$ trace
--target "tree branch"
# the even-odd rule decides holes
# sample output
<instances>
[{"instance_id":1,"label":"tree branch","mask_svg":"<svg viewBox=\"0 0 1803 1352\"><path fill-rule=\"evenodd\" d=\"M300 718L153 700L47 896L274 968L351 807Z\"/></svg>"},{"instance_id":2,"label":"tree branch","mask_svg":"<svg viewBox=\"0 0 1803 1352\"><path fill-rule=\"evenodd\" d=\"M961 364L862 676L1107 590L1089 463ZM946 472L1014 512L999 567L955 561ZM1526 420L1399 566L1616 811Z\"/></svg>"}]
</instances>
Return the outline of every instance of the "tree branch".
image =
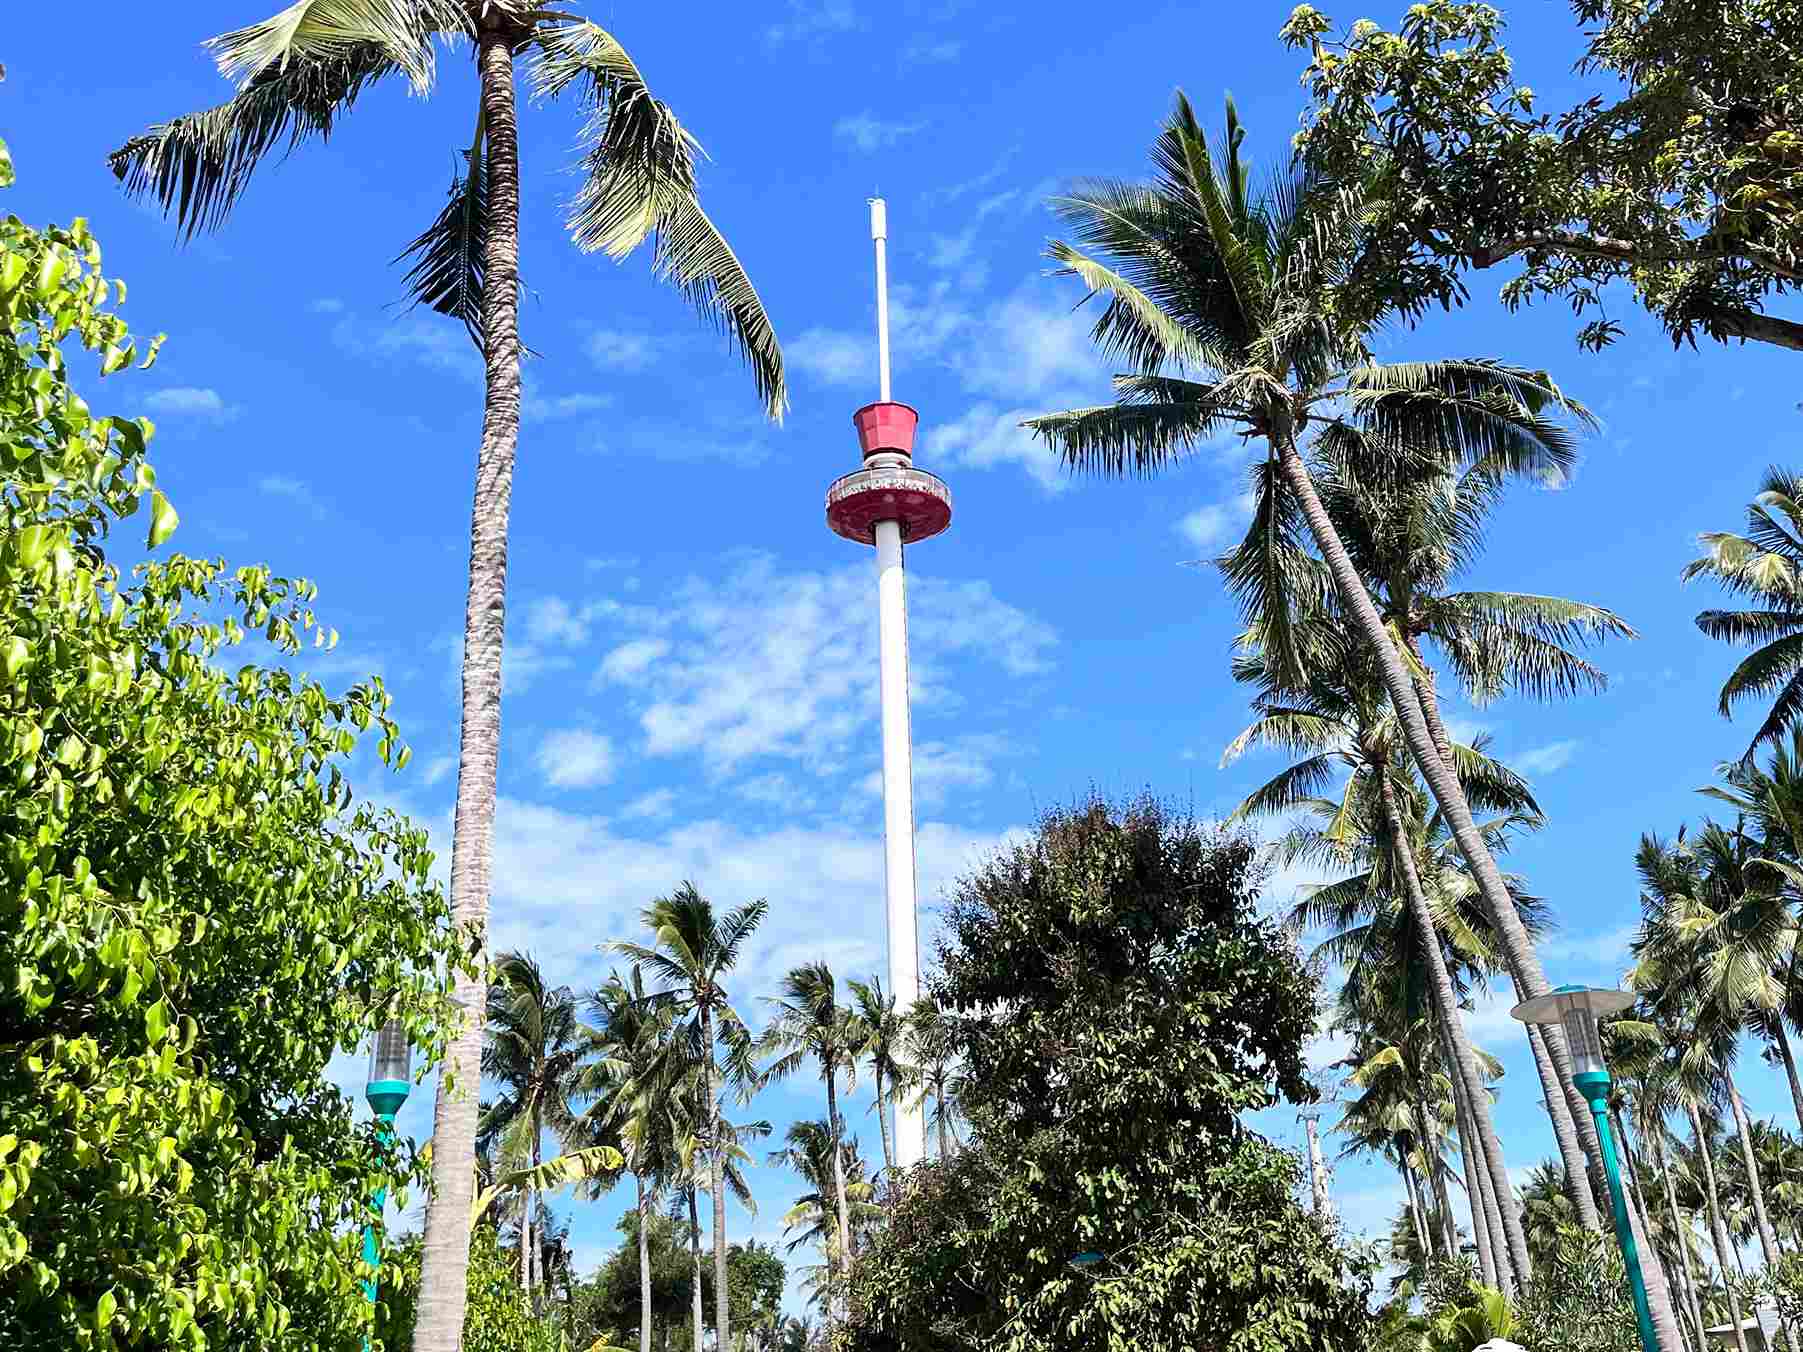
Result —
<instances>
[{"instance_id":1,"label":"tree branch","mask_svg":"<svg viewBox=\"0 0 1803 1352\"><path fill-rule=\"evenodd\" d=\"M1727 311L1709 315L1703 322L1705 329L1718 338L1735 338L1766 343L1803 352L1803 324L1752 311Z\"/></svg>"},{"instance_id":2,"label":"tree branch","mask_svg":"<svg viewBox=\"0 0 1803 1352\"><path fill-rule=\"evenodd\" d=\"M1698 262L1734 257L1743 258L1791 281L1803 280L1803 272L1764 250L1743 244L1724 247L1693 244L1675 248L1647 248L1627 240L1569 231L1539 231L1473 249L1470 256L1473 267L1485 270L1522 251L1540 249L1638 264Z\"/></svg>"}]
</instances>

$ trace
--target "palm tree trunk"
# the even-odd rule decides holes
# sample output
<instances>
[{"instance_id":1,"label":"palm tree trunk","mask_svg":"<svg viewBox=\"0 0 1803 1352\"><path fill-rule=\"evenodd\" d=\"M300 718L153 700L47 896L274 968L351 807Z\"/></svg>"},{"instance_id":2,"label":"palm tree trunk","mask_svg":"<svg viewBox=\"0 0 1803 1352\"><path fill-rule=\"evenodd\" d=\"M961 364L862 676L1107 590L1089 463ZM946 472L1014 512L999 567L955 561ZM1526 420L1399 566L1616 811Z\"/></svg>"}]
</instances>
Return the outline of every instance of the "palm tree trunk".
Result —
<instances>
[{"instance_id":1,"label":"palm tree trunk","mask_svg":"<svg viewBox=\"0 0 1803 1352\"><path fill-rule=\"evenodd\" d=\"M1786 1030L1782 1013L1774 1013L1772 1017L1773 1031L1773 1041L1779 1050L1786 1074L1799 1126L1803 1128L1803 1087ZM1793 979L1803 979L1803 973L1795 973L1793 968Z\"/></svg>"},{"instance_id":2,"label":"palm tree trunk","mask_svg":"<svg viewBox=\"0 0 1803 1352\"><path fill-rule=\"evenodd\" d=\"M1697 1281L1692 1265L1688 1240L1690 1233L1681 1216L1658 1132L1649 1132L1655 1170L1660 1176L1672 1227L1673 1240L1679 1251L1679 1260L1685 1288L1685 1297L1694 1326L1696 1348L1701 1352L1705 1345L1705 1324L1697 1291Z\"/></svg>"},{"instance_id":3,"label":"palm tree trunk","mask_svg":"<svg viewBox=\"0 0 1803 1352\"><path fill-rule=\"evenodd\" d=\"M519 171L511 38L516 20L501 11L486 19L477 43L489 194L484 297L485 405L472 514L470 562L463 649L459 763L450 877L452 921L477 943L479 965L487 933L500 736L501 688L510 497L521 409L518 326ZM433 1123L432 1204L425 1228L413 1352L456 1352L461 1343L467 1296L469 1217L473 1197L480 1060L486 988L479 967L456 971L451 998L462 1016L440 1071Z\"/></svg>"},{"instance_id":4,"label":"palm tree trunk","mask_svg":"<svg viewBox=\"0 0 1803 1352\"><path fill-rule=\"evenodd\" d=\"M1731 1072L1724 1065L1723 1076L1737 1128L1737 1134L1762 1251L1768 1273L1776 1274L1780 1259L1780 1254L1766 1205L1763 1184L1759 1176L1750 1130L1750 1124ZM1780 1325L1781 1333L1791 1352L1797 1352L1797 1342L1789 1326Z\"/></svg>"},{"instance_id":5,"label":"palm tree trunk","mask_svg":"<svg viewBox=\"0 0 1803 1352\"><path fill-rule=\"evenodd\" d=\"M1507 1247L1507 1262L1513 1276L1525 1281L1531 1272L1530 1259L1501 1150L1488 1109L1488 1096L1458 1013L1458 1005L1413 851L1405 846L1406 837L1392 782L1384 765L1379 771L1380 799L1392 854L1400 865L1407 902L1429 974L1435 1007L1443 1034L1453 1050L1452 1074L1464 1091L1464 1100L1478 1128L1475 1143L1497 1198ZM1480 1206L1473 1196L1474 1231L1478 1226Z\"/></svg>"},{"instance_id":6,"label":"palm tree trunk","mask_svg":"<svg viewBox=\"0 0 1803 1352\"><path fill-rule=\"evenodd\" d=\"M940 1156L941 1161L949 1160L954 1152L951 1143L950 1116L950 1108L946 1100L946 1094L943 1088L936 1097L936 1114Z\"/></svg>"},{"instance_id":7,"label":"palm tree trunk","mask_svg":"<svg viewBox=\"0 0 1803 1352\"><path fill-rule=\"evenodd\" d=\"M1740 1326L1743 1318L1730 1264L1730 1256L1734 1251L1729 1242L1722 1219L1720 1199L1710 1146L1705 1133L1700 1115L1694 1102L1685 1105L1693 1128L1705 1176L1707 1208L1718 1267L1727 1296L1738 1352L1748 1352L1745 1335Z\"/></svg>"},{"instance_id":8,"label":"palm tree trunk","mask_svg":"<svg viewBox=\"0 0 1803 1352\"><path fill-rule=\"evenodd\" d=\"M836 1099L836 1076L834 1064L829 1061L826 1066L826 1083L829 1113L829 1128L832 1139L832 1157L839 1239L841 1268L848 1274L852 1257L848 1207L843 1165L842 1138Z\"/></svg>"},{"instance_id":9,"label":"palm tree trunk","mask_svg":"<svg viewBox=\"0 0 1803 1352\"><path fill-rule=\"evenodd\" d=\"M881 1071L873 1069L875 1096L881 1142L885 1164L885 1175L893 1175L894 1161L889 1129L888 1112L889 1106L884 1095L884 1078Z\"/></svg>"},{"instance_id":10,"label":"palm tree trunk","mask_svg":"<svg viewBox=\"0 0 1803 1352\"><path fill-rule=\"evenodd\" d=\"M1474 1238L1477 1244L1480 1268L1485 1284L1512 1297L1515 1290L1515 1278L1506 1247L1506 1241L1479 1143L1479 1138L1465 1090L1463 1077L1458 1070L1450 1031L1443 1022L1436 1020L1442 1055L1446 1062L1454 1102L1461 1161Z\"/></svg>"},{"instance_id":11,"label":"palm tree trunk","mask_svg":"<svg viewBox=\"0 0 1803 1352\"><path fill-rule=\"evenodd\" d=\"M1415 1174L1405 1157L1398 1166L1405 1185L1411 1217L1418 1242L1425 1262L1432 1262L1434 1247L1430 1240L1425 1214Z\"/></svg>"},{"instance_id":12,"label":"palm tree trunk","mask_svg":"<svg viewBox=\"0 0 1803 1352\"><path fill-rule=\"evenodd\" d=\"M695 1183L692 1178L688 1190L688 1202L691 1224L693 1352L704 1352L704 1313L700 1233Z\"/></svg>"},{"instance_id":13,"label":"palm tree trunk","mask_svg":"<svg viewBox=\"0 0 1803 1352\"><path fill-rule=\"evenodd\" d=\"M533 1288L533 1246L532 1237L534 1210L534 1194L530 1181L523 1188L523 1205L520 1238L520 1264L522 1289L526 1295L528 1308L531 1308ZM531 1167L536 1168L540 1162L539 1136L536 1103L527 1110L532 1135L528 1156Z\"/></svg>"},{"instance_id":14,"label":"palm tree trunk","mask_svg":"<svg viewBox=\"0 0 1803 1352\"><path fill-rule=\"evenodd\" d=\"M724 1136L714 1048L712 1015L704 1008L702 1017L704 1042L707 1058L706 1082L710 1135L709 1152L716 1293L715 1310L717 1347L723 1351L729 1346L729 1291L727 1266L726 1213L724 1175Z\"/></svg>"},{"instance_id":15,"label":"palm tree trunk","mask_svg":"<svg viewBox=\"0 0 1803 1352\"><path fill-rule=\"evenodd\" d=\"M1603 1225L1590 1182L1587 1161L1562 1093L1546 1035L1548 1030L1539 1026L1527 1025L1526 1030L1566 1176L1567 1192L1572 1200L1580 1222L1585 1228L1600 1232Z\"/></svg>"},{"instance_id":16,"label":"palm tree trunk","mask_svg":"<svg viewBox=\"0 0 1803 1352\"><path fill-rule=\"evenodd\" d=\"M652 1321L651 1316L651 1278L649 1254L648 1222L649 1218L648 1201L649 1195L642 1175L635 1175L637 1190L639 1279L641 1302L639 1352L651 1352Z\"/></svg>"}]
</instances>

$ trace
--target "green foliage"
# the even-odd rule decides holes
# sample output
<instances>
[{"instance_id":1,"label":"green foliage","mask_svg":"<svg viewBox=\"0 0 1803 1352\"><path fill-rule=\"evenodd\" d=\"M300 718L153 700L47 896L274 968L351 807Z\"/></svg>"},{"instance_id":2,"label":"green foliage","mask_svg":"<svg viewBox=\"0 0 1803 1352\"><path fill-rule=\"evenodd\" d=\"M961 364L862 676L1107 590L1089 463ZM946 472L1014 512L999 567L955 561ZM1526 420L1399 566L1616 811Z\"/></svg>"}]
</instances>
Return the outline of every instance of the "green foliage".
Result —
<instances>
[{"instance_id":1,"label":"green foliage","mask_svg":"<svg viewBox=\"0 0 1803 1352\"><path fill-rule=\"evenodd\" d=\"M532 1315L518 1280L517 1258L503 1250L495 1228L483 1225L472 1231L467 1302L462 1343L463 1352L567 1352L568 1346L552 1318ZM409 1236L383 1264L381 1298L374 1343L379 1352L401 1352L410 1347L416 1315L421 1255L419 1236Z\"/></svg>"},{"instance_id":2,"label":"green foliage","mask_svg":"<svg viewBox=\"0 0 1803 1352\"><path fill-rule=\"evenodd\" d=\"M390 1017L403 1022L428 1067L441 1055L447 969L456 949L422 829L354 797L345 770L367 732L389 765L407 760L379 681L334 696L280 665L223 667L225 655L259 630L279 660L326 636L313 619L311 584L175 555L141 564L129 578L106 556L108 531L146 503L150 548L163 545L177 522L144 455L152 424L98 412L70 385L70 359L94 360L104 377L155 354L113 310L126 288L101 274L101 250L83 222L36 230L11 217L0 223L0 452L0 1125L0 1346L342 1349L367 1326L357 1231L373 1186L397 1190L419 1174L410 1153L390 1163L323 1073L334 1051L354 1048Z\"/></svg>"},{"instance_id":3,"label":"green foliage","mask_svg":"<svg viewBox=\"0 0 1803 1352\"><path fill-rule=\"evenodd\" d=\"M899 1190L887 1224L854 1267L844 1346L857 1352L1119 1348L1338 1349L1362 1344L1369 1277L1297 1203L1298 1161L1241 1128L1238 1115L1285 1098L1310 1098L1299 1048L1316 1017L1316 983L1281 930L1256 917L1251 845L1238 837L1209 834L1148 800L1117 810L1097 801L1046 817L1036 838L1002 855L959 886L948 907L940 975L930 984L968 1071L961 1100L974 1134L966 1149L915 1172ZM1067 1260L1085 1251L1103 1254L1102 1263L1079 1272Z\"/></svg>"},{"instance_id":4,"label":"green foliage","mask_svg":"<svg viewBox=\"0 0 1803 1352\"><path fill-rule=\"evenodd\" d=\"M622 1241L577 1290L566 1328L572 1346L580 1351L597 1341L637 1348L640 1310L640 1277L636 1212L628 1212L620 1222ZM693 1284L687 1225L655 1211L649 1218L647 1245L650 1270L653 1346L680 1352L692 1343L691 1305ZM756 1244L730 1246L728 1253L728 1283L731 1325L756 1337L758 1329L774 1329L780 1321L786 1266L773 1252ZM711 1265L703 1265L702 1286L704 1325L713 1325L714 1287Z\"/></svg>"},{"instance_id":5,"label":"green foliage","mask_svg":"<svg viewBox=\"0 0 1803 1352\"><path fill-rule=\"evenodd\" d=\"M1381 288L1399 279L1449 305L1463 299L1465 270L1520 256L1526 267L1502 289L1511 305L1547 295L1599 314L1608 284L1625 280L1675 339L1750 337L1803 347L1803 325L1763 315L1767 301L1793 291L1803 273L1803 80L1803 10L1791 0L1573 0L1572 11L1585 26L1579 66L1603 91L1553 116L1539 112L1534 91L1518 83L1498 7L1473 0L1430 0L1410 5L1394 32L1366 19L1341 32L1315 5L1298 5L1282 31L1286 41L1313 54L1303 78L1315 104L1296 143L1313 166L1337 179L1378 169L1386 186L1365 222L1371 247L1365 280ZM1619 324L1598 318L1583 330L1582 341L1599 346L1619 334Z\"/></svg>"},{"instance_id":6,"label":"green foliage","mask_svg":"<svg viewBox=\"0 0 1803 1352\"><path fill-rule=\"evenodd\" d=\"M1572 1224L1561 1228L1550 1252L1537 1255L1533 1281L1520 1296L1516 1309L1518 1332L1510 1336L1530 1348L1556 1347L1574 1352L1632 1352L1640 1346L1638 1327L1621 1253L1611 1239Z\"/></svg>"}]
</instances>

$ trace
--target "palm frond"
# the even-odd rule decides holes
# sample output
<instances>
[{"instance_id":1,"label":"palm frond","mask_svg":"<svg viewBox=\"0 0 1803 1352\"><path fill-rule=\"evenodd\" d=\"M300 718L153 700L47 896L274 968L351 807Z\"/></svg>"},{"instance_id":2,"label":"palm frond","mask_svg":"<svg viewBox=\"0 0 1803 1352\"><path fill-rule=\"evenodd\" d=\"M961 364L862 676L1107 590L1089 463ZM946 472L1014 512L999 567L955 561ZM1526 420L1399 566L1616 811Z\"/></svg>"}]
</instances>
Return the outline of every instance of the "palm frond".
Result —
<instances>
[{"instance_id":1,"label":"palm frond","mask_svg":"<svg viewBox=\"0 0 1803 1352\"><path fill-rule=\"evenodd\" d=\"M209 39L205 45L213 54L221 75L247 86L271 70L281 71L298 62L344 60L367 48L375 48L408 75L416 93L428 91L434 76L434 39L441 34L454 39L471 33L469 12L454 0L298 0L267 20Z\"/></svg>"},{"instance_id":2,"label":"palm frond","mask_svg":"<svg viewBox=\"0 0 1803 1352\"><path fill-rule=\"evenodd\" d=\"M415 304L423 304L434 311L460 321L479 350L486 347L482 328L489 218L486 163L480 126L474 146L464 154L465 169L454 175L446 204L430 226L409 244L395 260L415 259L403 281Z\"/></svg>"}]
</instances>

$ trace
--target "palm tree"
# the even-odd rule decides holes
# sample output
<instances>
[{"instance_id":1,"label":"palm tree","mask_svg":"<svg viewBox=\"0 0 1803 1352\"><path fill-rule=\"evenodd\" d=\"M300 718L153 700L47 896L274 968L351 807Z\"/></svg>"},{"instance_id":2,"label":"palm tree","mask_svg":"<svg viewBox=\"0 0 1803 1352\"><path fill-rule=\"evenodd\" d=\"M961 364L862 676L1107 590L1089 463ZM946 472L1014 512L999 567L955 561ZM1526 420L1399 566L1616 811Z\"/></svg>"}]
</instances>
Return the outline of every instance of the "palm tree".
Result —
<instances>
[{"instance_id":1,"label":"palm tree","mask_svg":"<svg viewBox=\"0 0 1803 1352\"><path fill-rule=\"evenodd\" d=\"M529 56L533 95L544 100L574 91L584 109L583 179L566 220L576 248L620 259L654 236L654 270L725 333L749 367L767 414L779 419L786 402L783 362L774 331L747 273L701 207L696 180L697 141L650 91L631 57L609 32L560 8L543 8L533 0L298 0L268 20L215 37L209 43L223 75L239 83L234 97L215 107L157 124L113 152L110 165L130 196L153 198L187 235L221 226L265 156L329 136L339 119L372 85L400 76L420 95L432 88L437 46L472 39L479 89L472 136L442 211L402 254L414 261L406 281L415 299L464 322L486 363L484 413L476 476L462 663L461 735L450 881L454 920L480 946L487 924L498 759L509 508L521 409L518 258L520 173L515 95L516 57ZM475 964L457 974L452 995L465 1020L447 1049L433 1129L433 1206L426 1221L416 1352L451 1352L460 1341L467 1291L468 1236L462 1226L472 1189L477 1097L465 1091L482 1049L483 981Z\"/></svg>"},{"instance_id":2,"label":"palm tree","mask_svg":"<svg viewBox=\"0 0 1803 1352\"><path fill-rule=\"evenodd\" d=\"M637 964L664 986L658 994L683 1022L678 1033L688 1048L686 1055L700 1073L699 1096L702 1112L696 1131L708 1159L712 1207L716 1296L716 1336L721 1346L730 1346L725 1201L727 1184L726 1130L720 1101L730 1065L723 1064L718 1050L743 1062L750 1040L742 1019L732 1007L723 982L740 957L743 947L768 912L768 902L758 898L720 916L691 882L685 881L670 896L658 898L642 912L642 921L655 937L655 947L620 941L607 946Z\"/></svg>"},{"instance_id":3,"label":"palm tree","mask_svg":"<svg viewBox=\"0 0 1803 1352\"><path fill-rule=\"evenodd\" d=\"M865 1035L856 1053L868 1062L873 1079L874 1093L873 1109L878 1117L885 1172L893 1172L894 1166L888 1115L891 1098L899 1102L903 1089L914 1082L916 1071L905 1059L907 1034L906 1022L894 996L885 993L879 975L869 982L847 981L853 997L856 1018Z\"/></svg>"},{"instance_id":4,"label":"palm tree","mask_svg":"<svg viewBox=\"0 0 1803 1352\"><path fill-rule=\"evenodd\" d=\"M957 1100L962 1077L957 1067L952 1025L938 1005L927 997L921 997L910 1009L907 1016L907 1046L909 1058L914 1066L919 1101L932 1103L928 1121L937 1136L940 1161L949 1160L956 1147Z\"/></svg>"},{"instance_id":5,"label":"palm tree","mask_svg":"<svg viewBox=\"0 0 1803 1352\"><path fill-rule=\"evenodd\" d=\"M568 987L549 987L535 958L515 952L503 953L496 963L496 980L489 992L482 1069L485 1078L505 1089L481 1115L479 1135L488 1139L510 1139L519 1158L530 1170L542 1165L541 1138L547 1125L568 1142L577 1121L573 1101L579 1090L583 1063L592 1052L592 1041L583 1035L574 995ZM532 1229L534 1192L530 1182L522 1189L519 1245L521 1286L530 1296L534 1286Z\"/></svg>"},{"instance_id":6,"label":"palm tree","mask_svg":"<svg viewBox=\"0 0 1803 1352\"><path fill-rule=\"evenodd\" d=\"M866 1036L853 1011L838 1001L835 976L824 962L814 962L791 969L782 980L782 996L773 1000L777 1010L761 1041L762 1049L784 1053L767 1068L771 1080L785 1078L810 1057L815 1061L826 1090L829 1129L836 1144L844 1138L838 1107L838 1081L841 1071L847 1075L847 1089L852 1087L859 1050ZM839 1234L839 1261L848 1265L853 1255L846 1189L839 1155L836 1149L831 1154Z\"/></svg>"},{"instance_id":7,"label":"palm tree","mask_svg":"<svg viewBox=\"0 0 1803 1352\"><path fill-rule=\"evenodd\" d=\"M829 1120L801 1120L789 1124L782 1148L769 1153L769 1163L791 1168L809 1187L783 1217L787 1253L810 1243L818 1247L826 1260L822 1292L830 1303L833 1294L841 1287L846 1271L847 1236L865 1233L881 1214L856 1143L837 1137ZM850 1223L841 1229L837 1199L842 1182Z\"/></svg>"},{"instance_id":8,"label":"palm tree","mask_svg":"<svg viewBox=\"0 0 1803 1352\"><path fill-rule=\"evenodd\" d=\"M1488 1176L1489 1191L1472 1194L1474 1228L1505 1292L1527 1277L1529 1254L1512 1203L1505 1160L1491 1120L1487 1089L1458 1011L1458 997L1442 945L1442 927L1423 881L1419 846L1427 830L1417 806L1417 780L1402 758L1395 720L1366 654L1343 645L1335 665L1317 664L1306 689L1284 690L1260 655L1246 655L1236 662L1236 675L1267 687L1255 704L1256 719L1224 752L1223 766L1252 746L1274 746L1300 754L1298 761L1248 796L1234 813L1235 818L1312 809L1324 825L1294 833L1286 841L1290 858L1312 854L1335 866L1364 869L1303 903L1294 919L1309 925L1327 917L1342 921L1384 905L1383 898L1400 895L1407 909L1399 954L1418 953L1438 1026L1449 1040L1459 1116L1470 1115L1477 1138L1471 1142ZM1456 747L1454 755L1469 801L1505 815L1484 828L1496 838L1518 823L1538 820L1538 807L1520 778L1473 747ZM1338 802L1318 796L1341 768L1348 773ZM1492 1234L1482 1200L1491 1193L1498 1200L1498 1230Z\"/></svg>"},{"instance_id":9,"label":"palm tree","mask_svg":"<svg viewBox=\"0 0 1803 1352\"><path fill-rule=\"evenodd\" d=\"M1771 698L1771 705L1742 758L1749 762L1762 743L1773 742L1798 725L1803 713L1803 537L1803 482L1794 472L1774 467L1765 472L1759 492L1747 507L1747 533L1711 532L1698 536L1703 553L1684 568L1682 579L1711 578L1732 594L1750 598L1756 607L1744 610L1705 610L1696 617L1697 626L1709 637L1755 648L1723 682L1718 712L1731 718L1735 704L1752 697Z\"/></svg>"},{"instance_id":10,"label":"palm tree","mask_svg":"<svg viewBox=\"0 0 1803 1352\"><path fill-rule=\"evenodd\" d=\"M1372 654L1408 750L1446 820L1492 917L1514 985L1525 998L1546 993L1546 977L1453 769L1436 744L1408 665L1324 504L1301 448L1307 427L1332 438L1336 428L1397 466L1489 463L1492 473L1563 474L1573 454L1559 415L1590 419L1545 376L1486 359L1380 365L1366 343L1371 327L1388 313L1417 314L1428 304L1424 293L1393 292L1366 307L1357 288L1365 185L1328 183L1302 165L1259 200L1250 196L1237 116L1229 103L1226 142L1218 158L1210 152L1189 102L1181 95L1152 153L1158 176L1153 183L1089 182L1054 203L1084 247L1056 241L1049 255L1107 303L1092 332L1099 349L1132 368L1115 379L1115 403L1037 417L1026 424L1075 470L1150 476L1211 438L1232 433L1263 442L1267 453L1256 467L1254 520L1244 545L1222 562L1227 578L1289 684L1299 683L1309 658L1296 642L1296 620L1316 613L1335 593L1346 624ZM1559 1084L1569 1086L1571 1065L1560 1034L1549 1038ZM1300 564L1304 533L1320 552L1322 564Z\"/></svg>"}]
</instances>

